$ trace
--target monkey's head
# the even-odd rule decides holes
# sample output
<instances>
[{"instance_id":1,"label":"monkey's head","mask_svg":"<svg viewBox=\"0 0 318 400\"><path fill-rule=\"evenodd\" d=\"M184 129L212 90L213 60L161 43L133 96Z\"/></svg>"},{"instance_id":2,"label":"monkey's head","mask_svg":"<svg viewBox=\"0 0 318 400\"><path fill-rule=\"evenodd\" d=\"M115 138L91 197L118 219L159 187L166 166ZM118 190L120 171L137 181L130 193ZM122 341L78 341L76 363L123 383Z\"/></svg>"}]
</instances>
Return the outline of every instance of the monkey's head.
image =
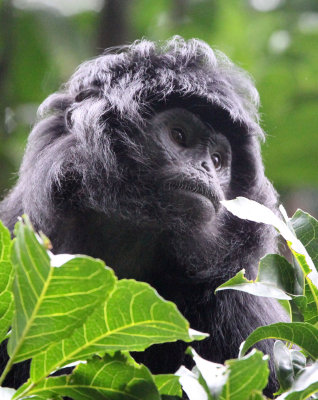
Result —
<instances>
[{"instance_id":1,"label":"monkey's head","mask_svg":"<svg viewBox=\"0 0 318 400\"><path fill-rule=\"evenodd\" d=\"M255 228L252 223L235 222L235 218L228 215L220 204L220 200L243 195L275 209L276 193L264 175L259 143L264 134L258 123L258 94L249 76L235 66L224 54L214 51L205 43L195 39L186 41L178 36L160 45L144 40L110 51L81 65L62 90L48 98L39 109L46 116L32 130L20 174L20 180L12 196L18 196L23 211L29 215L37 228L54 237L52 221L56 221L56 229L67 220L69 227L79 217L93 212L100 217L105 226L135 226L142 229L188 233L207 233L218 238L218 247L222 241L222 230L227 232L228 241L224 246L237 241L234 235L247 237L255 243ZM262 240L269 233L263 230Z\"/></svg>"}]
</instances>

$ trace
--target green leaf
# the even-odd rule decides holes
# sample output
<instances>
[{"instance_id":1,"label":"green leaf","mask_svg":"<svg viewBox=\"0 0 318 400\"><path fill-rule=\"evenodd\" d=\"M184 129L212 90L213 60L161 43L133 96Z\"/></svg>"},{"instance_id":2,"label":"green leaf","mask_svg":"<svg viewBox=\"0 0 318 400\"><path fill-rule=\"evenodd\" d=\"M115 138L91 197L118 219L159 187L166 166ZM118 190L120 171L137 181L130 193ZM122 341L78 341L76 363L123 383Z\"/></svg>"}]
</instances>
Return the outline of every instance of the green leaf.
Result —
<instances>
[{"instance_id":1,"label":"green leaf","mask_svg":"<svg viewBox=\"0 0 318 400\"><path fill-rule=\"evenodd\" d=\"M255 281L246 279L244 275L245 270L243 270L238 273L232 278L217 288L216 291L231 289L242 291L258 296L269 297L284 300L291 300L291 297L286 293L293 293L295 280L293 267L282 257L276 254L269 254L260 260L258 275Z\"/></svg>"},{"instance_id":2,"label":"green leaf","mask_svg":"<svg viewBox=\"0 0 318 400\"><path fill-rule=\"evenodd\" d=\"M278 288L270 284L258 282L246 279L244 275L246 270L241 270L232 278L223 284L218 287L215 291L220 291L230 289L241 291L255 295L259 296L276 298L277 299L288 300L292 298L286 294Z\"/></svg>"},{"instance_id":3,"label":"green leaf","mask_svg":"<svg viewBox=\"0 0 318 400\"><path fill-rule=\"evenodd\" d=\"M310 290L310 286L306 283L305 288L305 294L307 302L307 306L305 311L304 314L304 318L305 322L308 322L312 324L316 324L318 321L318 312L316 303L311 288Z\"/></svg>"},{"instance_id":4,"label":"green leaf","mask_svg":"<svg viewBox=\"0 0 318 400\"><path fill-rule=\"evenodd\" d=\"M80 326L83 322L101 302L105 300L107 293L113 288L115 280L112 270L105 268L103 262L87 257L75 257L60 267L51 267L51 260L44 246L39 241L33 231L27 219L25 223L19 222L16 226L15 231L17 238L14 244L12 259L15 270L14 291L16 310L13 321L12 330L8 345L8 350L13 362L18 362L32 357L53 343L69 336L76 327Z\"/></svg>"},{"instance_id":5,"label":"green leaf","mask_svg":"<svg viewBox=\"0 0 318 400\"><path fill-rule=\"evenodd\" d=\"M248 399L251 396L255 396L255 391L262 391L266 386L268 382L269 371L268 364L268 357L263 355L264 354L254 349L248 355L240 359L229 360L224 364L229 367L230 372L229 377L223 389L220 399L225 400L229 399L234 400Z\"/></svg>"},{"instance_id":6,"label":"green leaf","mask_svg":"<svg viewBox=\"0 0 318 400\"><path fill-rule=\"evenodd\" d=\"M263 396L262 392L256 391L251 391L253 392L249 395L248 400L266 400L266 398L267 397Z\"/></svg>"},{"instance_id":7,"label":"green leaf","mask_svg":"<svg viewBox=\"0 0 318 400\"><path fill-rule=\"evenodd\" d=\"M303 293L306 298L306 308L302 302L300 309L302 312L304 321L314 324L318 321L318 295L317 280L311 280L317 273L318 241L316 237L318 230L318 221L308 214L299 209L289 221L289 222L298 239L302 242L307 252L306 255L304 251L301 255L291 248L295 261L296 270L297 274L299 269L302 271L302 275L306 277L305 284L303 285ZM293 311L297 312L296 307L299 309L299 301L293 301L292 303Z\"/></svg>"},{"instance_id":8,"label":"green leaf","mask_svg":"<svg viewBox=\"0 0 318 400\"><path fill-rule=\"evenodd\" d=\"M12 321L12 318L14 310L14 306L12 288L13 274L13 270L12 265L10 259L10 255L12 243L8 229L0 222L0 342L2 342L7 334Z\"/></svg>"},{"instance_id":9,"label":"green leaf","mask_svg":"<svg viewBox=\"0 0 318 400\"><path fill-rule=\"evenodd\" d=\"M274 355L275 369L277 378L280 384L280 389L286 390L290 388L294 380L292 362L289 349L286 346L282 341L276 341L273 349Z\"/></svg>"},{"instance_id":10,"label":"green leaf","mask_svg":"<svg viewBox=\"0 0 318 400\"><path fill-rule=\"evenodd\" d=\"M148 369L143 365L138 365L130 356L118 353L113 356L107 355L102 359L93 359L84 364L79 364L75 369L71 375L51 378L46 379L27 393L28 396L32 395L51 396L55 394L70 397L75 400L85 400L89 399L100 400L135 400L139 399L146 400L159 400L160 396L152 376Z\"/></svg>"},{"instance_id":11,"label":"green leaf","mask_svg":"<svg viewBox=\"0 0 318 400\"><path fill-rule=\"evenodd\" d=\"M314 359L318 359L318 329L312 325L307 323L294 322L296 323L278 323L258 328L249 335L244 344L240 352L243 356L247 351L248 349L260 340L269 339L278 339L287 341L297 345L303 349Z\"/></svg>"},{"instance_id":12,"label":"green leaf","mask_svg":"<svg viewBox=\"0 0 318 400\"><path fill-rule=\"evenodd\" d=\"M170 374L164 374L160 375L157 375L153 376L156 385L160 394L160 395L177 396L181 398L182 396L182 391L178 376Z\"/></svg>"},{"instance_id":13,"label":"green leaf","mask_svg":"<svg viewBox=\"0 0 318 400\"><path fill-rule=\"evenodd\" d=\"M86 359L95 353L120 350L141 351L153 344L179 340L190 341L194 339L189 333L189 324L179 312L174 304L161 298L155 290L145 283L128 280L120 280L105 304L96 308L95 312L86 321L82 327L74 331L72 336L52 346L45 352L37 356L32 360L31 369L31 377L33 381L37 381L57 369L71 362Z\"/></svg>"},{"instance_id":14,"label":"green leaf","mask_svg":"<svg viewBox=\"0 0 318 400\"><path fill-rule=\"evenodd\" d=\"M307 213L301 210L297 210L293 216L290 221L298 239L302 242L311 258L316 266L316 269L318 269L318 221L313 217Z\"/></svg>"},{"instance_id":15,"label":"green leaf","mask_svg":"<svg viewBox=\"0 0 318 400\"><path fill-rule=\"evenodd\" d=\"M284 343L280 341L276 341L274 345L274 359L276 374L278 380L280 384L280 390L286 390L290 388L294 381L297 373L306 366L306 357L300 352L293 349L289 349Z\"/></svg>"},{"instance_id":16,"label":"green leaf","mask_svg":"<svg viewBox=\"0 0 318 400\"><path fill-rule=\"evenodd\" d=\"M290 303L291 308L292 312L292 321L295 322L307 322L304 317L307 311L307 300L306 296L302 296L296 295L298 296L293 296L292 300Z\"/></svg>"},{"instance_id":17,"label":"green leaf","mask_svg":"<svg viewBox=\"0 0 318 400\"><path fill-rule=\"evenodd\" d=\"M292 294L294 293L295 283L295 275L293 266L283 257L277 254L268 254L260 260L258 275L256 281L270 284L282 290L287 293Z\"/></svg>"},{"instance_id":18,"label":"green leaf","mask_svg":"<svg viewBox=\"0 0 318 400\"><path fill-rule=\"evenodd\" d=\"M11 245L12 243L9 230L5 227L1 221L0 222L0 262L10 262ZM0 283L0 289L1 289L6 286L1 278Z\"/></svg>"},{"instance_id":19,"label":"green leaf","mask_svg":"<svg viewBox=\"0 0 318 400\"><path fill-rule=\"evenodd\" d=\"M317 323L318 317L318 288L311 278L315 277L312 272L318 273L315 271L313 271L314 266L310 266L308 263L308 258L302 254L300 254L291 249L294 256L302 270L305 277L304 295L306 296L307 306L306 304L306 309L304 313L304 320L313 324Z\"/></svg>"}]
</instances>

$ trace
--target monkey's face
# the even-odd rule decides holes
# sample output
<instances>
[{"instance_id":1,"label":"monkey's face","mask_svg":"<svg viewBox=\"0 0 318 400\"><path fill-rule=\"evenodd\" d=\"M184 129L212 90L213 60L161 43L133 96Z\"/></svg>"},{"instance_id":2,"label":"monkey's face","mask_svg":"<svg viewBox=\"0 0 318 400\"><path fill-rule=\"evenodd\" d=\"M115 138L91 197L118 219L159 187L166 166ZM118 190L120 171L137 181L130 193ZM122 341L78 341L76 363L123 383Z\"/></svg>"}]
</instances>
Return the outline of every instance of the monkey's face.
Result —
<instances>
[{"instance_id":1,"label":"monkey's face","mask_svg":"<svg viewBox=\"0 0 318 400\"><path fill-rule=\"evenodd\" d=\"M159 213L159 218L163 218L165 222L174 222L178 221L186 225L190 222L192 227L204 223L209 223L220 210L220 200L226 198L231 178L231 163L232 157L230 144L226 137L215 130L197 115L185 109L179 108L173 108L156 114L150 121L144 137L146 141L143 145L149 158L149 163L143 170L141 174L143 182L147 182L146 187L155 213Z\"/></svg>"}]
</instances>

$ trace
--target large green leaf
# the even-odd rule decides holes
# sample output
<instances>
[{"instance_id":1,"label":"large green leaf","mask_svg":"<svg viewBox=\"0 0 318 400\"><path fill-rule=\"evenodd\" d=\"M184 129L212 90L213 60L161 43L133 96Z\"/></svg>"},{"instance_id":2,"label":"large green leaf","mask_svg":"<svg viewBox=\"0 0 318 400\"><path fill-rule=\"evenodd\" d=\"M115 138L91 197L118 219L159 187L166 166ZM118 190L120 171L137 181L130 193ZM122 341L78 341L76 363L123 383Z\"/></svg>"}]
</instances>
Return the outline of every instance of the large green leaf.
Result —
<instances>
[{"instance_id":1,"label":"large green leaf","mask_svg":"<svg viewBox=\"0 0 318 400\"><path fill-rule=\"evenodd\" d=\"M15 233L17 237L14 246L12 259L15 270L14 288L14 294L16 309L13 321L12 330L8 345L8 351L12 362L18 362L29 358L42 351L54 342L69 336L76 327L80 326L97 305L105 300L107 294L113 288L115 280L112 270L105 268L103 262L87 257L74 257L60 267L52 267L50 258L46 249L33 232L29 222L25 223L19 222L16 226Z\"/></svg>"},{"instance_id":2,"label":"large green leaf","mask_svg":"<svg viewBox=\"0 0 318 400\"><path fill-rule=\"evenodd\" d=\"M120 280L106 303L98 307L92 316L88 318L82 327L74 331L72 336L52 346L45 352L35 357L31 365L31 377L33 381L37 381L62 366L74 361L86 359L95 353L116 350L141 351L152 344L180 340L188 341L205 338L202 334L192 336L189 330L189 324L179 312L174 304L163 299L148 284L131 280Z\"/></svg>"},{"instance_id":3,"label":"large green leaf","mask_svg":"<svg viewBox=\"0 0 318 400\"><path fill-rule=\"evenodd\" d=\"M244 355L248 349L260 340L269 339L278 339L287 341L297 345L303 349L314 359L318 359L318 329L308 323L294 322L296 323L278 323L258 328L251 333L246 340L241 350L241 354Z\"/></svg>"},{"instance_id":4,"label":"large green leaf","mask_svg":"<svg viewBox=\"0 0 318 400\"><path fill-rule=\"evenodd\" d=\"M144 365L139 365L129 356L118 353L113 356L107 355L102 359L96 359L90 360L85 364L79 364L71 375L51 378L46 379L28 392L28 396L33 395L48 396L44 398L49 398L57 394L63 396L68 396L75 400L86 400L90 399L99 400L136 400L140 399L145 400L160 400L160 396L152 376L148 369Z\"/></svg>"},{"instance_id":5,"label":"large green leaf","mask_svg":"<svg viewBox=\"0 0 318 400\"><path fill-rule=\"evenodd\" d=\"M10 236L8 229L0 222L0 343L6 335L11 324L13 314L14 306L12 289L13 271L12 265L10 259L10 255L12 242Z\"/></svg>"}]
</instances>

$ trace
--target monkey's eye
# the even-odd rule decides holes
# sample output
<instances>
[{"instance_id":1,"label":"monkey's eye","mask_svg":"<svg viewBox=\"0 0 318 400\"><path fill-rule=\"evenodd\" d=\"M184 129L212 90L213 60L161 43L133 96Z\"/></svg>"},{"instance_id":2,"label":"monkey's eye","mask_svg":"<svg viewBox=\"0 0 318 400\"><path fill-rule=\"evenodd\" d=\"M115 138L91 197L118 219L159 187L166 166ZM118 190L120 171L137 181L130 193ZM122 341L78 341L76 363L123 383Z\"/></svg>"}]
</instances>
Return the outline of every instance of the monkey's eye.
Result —
<instances>
[{"instance_id":1,"label":"monkey's eye","mask_svg":"<svg viewBox=\"0 0 318 400\"><path fill-rule=\"evenodd\" d=\"M211 156L212 161L214 165L216 171L220 170L222 166L222 159L220 154L218 153L213 153Z\"/></svg>"},{"instance_id":2,"label":"monkey's eye","mask_svg":"<svg viewBox=\"0 0 318 400\"><path fill-rule=\"evenodd\" d=\"M174 142L178 144L183 147L186 147L186 135L184 131L180 128L172 128L170 132L170 134Z\"/></svg>"}]
</instances>

